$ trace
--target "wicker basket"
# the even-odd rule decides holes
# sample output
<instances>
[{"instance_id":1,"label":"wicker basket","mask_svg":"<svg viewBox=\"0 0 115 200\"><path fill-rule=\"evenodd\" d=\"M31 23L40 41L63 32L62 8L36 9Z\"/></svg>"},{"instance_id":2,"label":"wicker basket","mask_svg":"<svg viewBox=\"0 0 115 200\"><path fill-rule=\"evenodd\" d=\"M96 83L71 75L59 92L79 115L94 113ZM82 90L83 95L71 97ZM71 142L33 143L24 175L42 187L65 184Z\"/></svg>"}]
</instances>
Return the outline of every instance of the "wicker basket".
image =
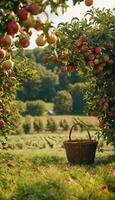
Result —
<instances>
[{"instance_id":1,"label":"wicker basket","mask_svg":"<svg viewBox=\"0 0 115 200\"><path fill-rule=\"evenodd\" d=\"M82 123L85 127L88 133L89 139L77 140L72 140L71 137L72 131L75 125L72 126L69 133L69 139L68 141L64 141L64 146L65 148L68 161L73 164L90 164L94 163L95 156L96 150L96 149L98 142L94 140L91 139L91 136L87 126L83 121Z\"/></svg>"}]
</instances>

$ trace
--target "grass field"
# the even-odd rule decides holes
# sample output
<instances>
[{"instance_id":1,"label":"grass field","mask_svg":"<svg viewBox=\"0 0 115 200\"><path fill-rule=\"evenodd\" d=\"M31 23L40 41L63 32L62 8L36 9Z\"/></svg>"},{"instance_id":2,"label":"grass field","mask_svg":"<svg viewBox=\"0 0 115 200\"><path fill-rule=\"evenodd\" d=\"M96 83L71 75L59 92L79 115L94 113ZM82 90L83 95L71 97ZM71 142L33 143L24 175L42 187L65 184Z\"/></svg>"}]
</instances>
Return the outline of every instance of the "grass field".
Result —
<instances>
[{"instance_id":1,"label":"grass field","mask_svg":"<svg viewBox=\"0 0 115 200\"><path fill-rule=\"evenodd\" d=\"M106 153L97 153L97 158L95 164L91 165L79 165L73 166L68 163L66 159L65 152L62 150L44 150L25 150L5 151L1 151L0 156L0 200L115 200L115 157L112 152Z\"/></svg>"},{"instance_id":2,"label":"grass field","mask_svg":"<svg viewBox=\"0 0 115 200\"><path fill-rule=\"evenodd\" d=\"M0 200L115 200L115 155L110 146L108 146L109 150L102 153L97 151L96 159L95 164L89 165L70 165L67 160L63 144L63 141L68 140L68 131L62 132L54 134L50 132L46 134L42 133L29 135L10 136L8 137L7 150L0 150ZM86 131L78 132L80 131L73 131L73 135L72 138L88 138ZM96 118L81 117L87 123L95 126L97 122ZM72 126L72 122L73 116L63 116L64 120L66 118ZM62 116L53 116L58 123L62 117ZM92 138L96 138L95 137L94 131L91 131ZM44 124L47 117L43 115ZM103 140L98 143L101 147Z\"/></svg>"},{"instance_id":3,"label":"grass field","mask_svg":"<svg viewBox=\"0 0 115 200\"><path fill-rule=\"evenodd\" d=\"M49 133L35 134L27 135L23 134L18 136L9 136L8 139L6 146L7 149L10 150L17 150L32 149L36 150L43 149L49 149L47 150L53 149L62 150L64 147L63 143L64 141L69 139L69 131L64 131L59 134L60 133ZM86 131L81 132L75 131L73 131L72 138L73 139L88 139L88 135ZM110 145L107 146L103 139L100 139L98 142L98 149L107 149L111 150L114 148ZM96 136L94 131L91 131L91 133L92 139L96 139ZM0 137L0 140L3 140L4 142L4 138ZM1 150L2 148L2 143L0 146Z\"/></svg>"}]
</instances>

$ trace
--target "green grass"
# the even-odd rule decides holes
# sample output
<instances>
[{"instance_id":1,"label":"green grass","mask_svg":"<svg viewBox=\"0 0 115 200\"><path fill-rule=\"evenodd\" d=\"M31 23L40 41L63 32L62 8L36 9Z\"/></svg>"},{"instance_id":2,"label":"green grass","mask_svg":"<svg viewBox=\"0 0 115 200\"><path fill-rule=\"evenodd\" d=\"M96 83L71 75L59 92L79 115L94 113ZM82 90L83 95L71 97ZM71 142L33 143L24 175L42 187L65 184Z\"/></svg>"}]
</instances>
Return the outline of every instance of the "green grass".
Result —
<instances>
[{"instance_id":1,"label":"green grass","mask_svg":"<svg viewBox=\"0 0 115 200\"><path fill-rule=\"evenodd\" d=\"M97 158L95 164L91 165L78 165L74 166L69 164L66 159L65 151L61 150L44 150L29 150L1 151L0 156L0 200L115 200L115 184L114 180L115 172L115 157L112 152L106 153L98 153Z\"/></svg>"},{"instance_id":2,"label":"green grass","mask_svg":"<svg viewBox=\"0 0 115 200\"><path fill-rule=\"evenodd\" d=\"M35 150L42 149L56 149L61 150L64 148L63 143L64 141L69 139L69 131L62 131L62 133L58 134L48 133L50 134L40 134L24 135L24 134L17 136L9 136L8 139L6 146L7 149L12 150L35 149ZM73 139L87 139L88 137L88 136L87 132L83 131L84 132L73 131L72 138ZM107 146L103 139L100 139L98 143L98 149L101 148L112 150L114 148L110 145ZM92 138L93 139L97 138L93 131L91 132ZM5 139L1 137L0 136L0 141ZM2 144L0 142L0 148L2 148Z\"/></svg>"}]
</instances>

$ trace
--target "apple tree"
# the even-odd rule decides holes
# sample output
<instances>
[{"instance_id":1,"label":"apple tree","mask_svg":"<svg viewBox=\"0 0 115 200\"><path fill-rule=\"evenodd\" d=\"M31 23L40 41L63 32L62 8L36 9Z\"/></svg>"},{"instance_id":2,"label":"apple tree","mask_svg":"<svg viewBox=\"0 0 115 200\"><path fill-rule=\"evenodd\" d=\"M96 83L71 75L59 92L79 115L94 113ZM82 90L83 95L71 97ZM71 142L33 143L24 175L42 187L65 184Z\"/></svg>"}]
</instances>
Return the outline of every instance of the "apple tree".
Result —
<instances>
[{"instance_id":1,"label":"apple tree","mask_svg":"<svg viewBox=\"0 0 115 200\"><path fill-rule=\"evenodd\" d=\"M115 146L115 35L114 37L115 29L115 10L103 9L102 11L98 9L92 9L87 12L86 16L89 16L80 21L76 18L72 19L71 23L63 23L59 24L57 32L60 36L60 42L57 43L54 52L54 47L50 47L48 60L54 63L63 63L59 70L63 73L71 74L71 72L78 73L82 77L86 79L85 98L87 105L89 115L97 116L99 120L99 126L102 134L109 144L111 141Z\"/></svg>"},{"instance_id":2,"label":"apple tree","mask_svg":"<svg viewBox=\"0 0 115 200\"><path fill-rule=\"evenodd\" d=\"M15 59L16 55L14 52L18 49L22 50L23 48L27 48L30 44L30 38L32 33L31 29L38 31L39 35L36 39L36 44L38 47L42 47L47 44L55 45L58 39L52 28L52 24L49 20L48 13L53 13L57 15L61 7L63 14L68 7L66 1L67 0L43 0L45 1L39 0L5 0L0 2L0 135L5 135L9 132L14 116L13 114L15 110L14 111L9 108L11 108L12 100L15 99L15 92L19 83L17 77L17 73ZM93 4L93 0L85 0L85 5L89 6ZM73 0L74 5L83 1L84 0ZM42 22L42 17L44 14L46 17L46 21ZM24 67L23 65L22 63L22 67ZM19 70L21 74L21 70ZM19 73L18 76L19 78Z\"/></svg>"}]
</instances>

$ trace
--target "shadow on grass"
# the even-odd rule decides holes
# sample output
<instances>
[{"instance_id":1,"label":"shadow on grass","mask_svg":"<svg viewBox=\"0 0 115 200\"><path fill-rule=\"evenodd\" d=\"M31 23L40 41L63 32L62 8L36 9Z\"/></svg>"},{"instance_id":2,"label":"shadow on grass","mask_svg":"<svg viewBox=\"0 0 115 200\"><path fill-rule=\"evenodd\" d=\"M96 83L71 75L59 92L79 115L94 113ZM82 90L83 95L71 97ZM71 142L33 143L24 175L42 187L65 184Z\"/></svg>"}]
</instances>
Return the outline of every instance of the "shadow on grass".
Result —
<instances>
[{"instance_id":1,"label":"shadow on grass","mask_svg":"<svg viewBox=\"0 0 115 200\"><path fill-rule=\"evenodd\" d=\"M66 164L67 164L67 162L64 157L59 156L55 155L45 155L41 156L37 157L39 156L37 156L32 159L32 163L35 168L36 165L39 166L37 165L42 166L46 166L53 165L60 166Z\"/></svg>"},{"instance_id":2,"label":"shadow on grass","mask_svg":"<svg viewBox=\"0 0 115 200\"><path fill-rule=\"evenodd\" d=\"M72 164L70 164L67 160L67 158L62 156L56 155L44 155L40 156L37 156L32 159L32 162L33 166L39 165L40 166L47 166L52 165L61 166L68 165L72 166ZM98 166L99 165L104 164L102 165L107 165L112 163L115 162L115 154L110 155L110 154L105 156L104 153L101 153L99 157L98 156L94 164L88 165L86 165L86 166L90 166L88 167L94 168ZM84 165L85 166L85 163Z\"/></svg>"},{"instance_id":3,"label":"shadow on grass","mask_svg":"<svg viewBox=\"0 0 115 200\"><path fill-rule=\"evenodd\" d=\"M103 164L105 165L115 162L115 153L111 155L110 154L105 156L104 154L104 157L102 152L102 156L96 159L95 163L95 167L96 166Z\"/></svg>"}]
</instances>

